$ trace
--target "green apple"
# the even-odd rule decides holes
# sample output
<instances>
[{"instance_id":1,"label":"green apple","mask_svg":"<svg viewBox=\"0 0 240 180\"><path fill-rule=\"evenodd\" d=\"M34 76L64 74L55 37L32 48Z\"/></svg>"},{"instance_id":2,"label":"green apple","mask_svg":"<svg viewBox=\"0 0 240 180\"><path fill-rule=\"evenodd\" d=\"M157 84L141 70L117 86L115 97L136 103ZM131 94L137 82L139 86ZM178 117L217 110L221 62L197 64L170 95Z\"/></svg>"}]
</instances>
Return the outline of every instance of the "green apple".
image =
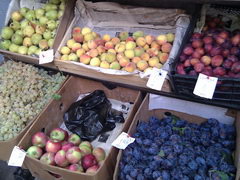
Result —
<instances>
[{"instance_id":1,"label":"green apple","mask_svg":"<svg viewBox=\"0 0 240 180\"><path fill-rule=\"evenodd\" d=\"M11 45L11 41L9 40L2 40L0 43L0 49L7 50L8 50L10 45Z\"/></svg>"},{"instance_id":2,"label":"green apple","mask_svg":"<svg viewBox=\"0 0 240 180\"><path fill-rule=\"evenodd\" d=\"M35 51L34 55L35 54L39 56L42 51L42 49L39 48Z\"/></svg>"},{"instance_id":3,"label":"green apple","mask_svg":"<svg viewBox=\"0 0 240 180\"><path fill-rule=\"evenodd\" d=\"M47 28L50 30L54 30L57 26L55 21L53 20L51 20L47 22Z\"/></svg>"},{"instance_id":4,"label":"green apple","mask_svg":"<svg viewBox=\"0 0 240 180\"><path fill-rule=\"evenodd\" d=\"M64 11L63 10L59 10L61 11L58 11L58 19L60 19L63 15Z\"/></svg>"},{"instance_id":5,"label":"green apple","mask_svg":"<svg viewBox=\"0 0 240 180\"><path fill-rule=\"evenodd\" d=\"M28 51L28 48L24 46L20 46L18 49L18 53L24 55L26 55Z\"/></svg>"},{"instance_id":6,"label":"green apple","mask_svg":"<svg viewBox=\"0 0 240 180\"><path fill-rule=\"evenodd\" d=\"M36 33L31 36L31 40L33 44L34 45L38 45L40 41L41 39L42 41L42 35L37 33Z\"/></svg>"},{"instance_id":7,"label":"green apple","mask_svg":"<svg viewBox=\"0 0 240 180\"><path fill-rule=\"evenodd\" d=\"M21 26L19 22L17 21L13 21L9 26L15 31L16 31L21 28Z\"/></svg>"},{"instance_id":8,"label":"green apple","mask_svg":"<svg viewBox=\"0 0 240 180\"><path fill-rule=\"evenodd\" d=\"M43 33L43 38L47 40L51 39L52 37L52 32L48 30Z\"/></svg>"},{"instance_id":9,"label":"green apple","mask_svg":"<svg viewBox=\"0 0 240 180\"><path fill-rule=\"evenodd\" d=\"M48 41L48 45L51 49L52 48L54 43L54 39L49 39Z\"/></svg>"},{"instance_id":10,"label":"green apple","mask_svg":"<svg viewBox=\"0 0 240 180\"><path fill-rule=\"evenodd\" d=\"M47 11L45 15L46 15L46 17L50 20L56 20L58 18L58 14L57 10L51 10Z\"/></svg>"},{"instance_id":11,"label":"green apple","mask_svg":"<svg viewBox=\"0 0 240 180\"><path fill-rule=\"evenodd\" d=\"M64 10L65 8L65 4L66 3L62 2L59 7L60 10Z\"/></svg>"},{"instance_id":12,"label":"green apple","mask_svg":"<svg viewBox=\"0 0 240 180\"><path fill-rule=\"evenodd\" d=\"M20 30L15 31L15 34L17 34L21 36L23 36L23 34L22 30L18 29Z\"/></svg>"},{"instance_id":13,"label":"green apple","mask_svg":"<svg viewBox=\"0 0 240 180\"><path fill-rule=\"evenodd\" d=\"M46 25L48 21L48 18L44 16L42 17L40 17L39 22L40 25Z\"/></svg>"},{"instance_id":14,"label":"green apple","mask_svg":"<svg viewBox=\"0 0 240 180\"><path fill-rule=\"evenodd\" d=\"M45 11L43 8L38 8L40 9L36 9L35 12L35 17L38 19L40 19L43 15L44 17Z\"/></svg>"},{"instance_id":15,"label":"green apple","mask_svg":"<svg viewBox=\"0 0 240 180\"><path fill-rule=\"evenodd\" d=\"M1 36L2 38L7 40L10 39L11 39L11 38L14 33L13 29L9 27L4 27L1 32Z\"/></svg>"},{"instance_id":16,"label":"green apple","mask_svg":"<svg viewBox=\"0 0 240 180\"><path fill-rule=\"evenodd\" d=\"M13 35L11 39L12 43L13 43L17 45L21 45L23 42L23 37L17 34L13 34Z\"/></svg>"},{"instance_id":17,"label":"green apple","mask_svg":"<svg viewBox=\"0 0 240 180\"><path fill-rule=\"evenodd\" d=\"M11 15L11 19L14 21L21 21L23 17L21 13L18 11L14 11Z\"/></svg>"},{"instance_id":18,"label":"green apple","mask_svg":"<svg viewBox=\"0 0 240 180\"><path fill-rule=\"evenodd\" d=\"M30 21L33 21L35 18L35 11L34 10L30 10L25 14L25 18Z\"/></svg>"},{"instance_id":19,"label":"green apple","mask_svg":"<svg viewBox=\"0 0 240 180\"><path fill-rule=\"evenodd\" d=\"M52 4L48 3L46 4L45 4L43 8L46 10L44 11L57 10L58 9L57 5Z\"/></svg>"},{"instance_id":20,"label":"green apple","mask_svg":"<svg viewBox=\"0 0 240 180\"><path fill-rule=\"evenodd\" d=\"M28 50L27 54L30 55L36 54L35 53L38 49L38 47L36 46L30 46L28 49Z\"/></svg>"},{"instance_id":21,"label":"green apple","mask_svg":"<svg viewBox=\"0 0 240 180\"><path fill-rule=\"evenodd\" d=\"M22 16L25 16L26 14L29 10L29 8L23 7L24 8L20 8L20 10L19 10Z\"/></svg>"},{"instance_id":22,"label":"green apple","mask_svg":"<svg viewBox=\"0 0 240 180\"><path fill-rule=\"evenodd\" d=\"M34 28L31 26L30 25L26 26L23 30L23 32L24 36L31 37L35 32Z\"/></svg>"},{"instance_id":23,"label":"green apple","mask_svg":"<svg viewBox=\"0 0 240 180\"><path fill-rule=\"evenodd\" d=\"M12 52L17 53L18 51L19 45L14 44L12 43L9 47L9 51Z\"/></svg>"},{"instance_id":24,"label":"green apple","mask_svg":"<svg viewBox=\"0 0 240 180\"><path fill-rule=\"evenodd\" d=\"M23 29L27 26L31 24L30 23L27 19L23 19L25 20L21 21L20 25L21 27L21 29Z\"/></svg>"},{"instance_id":25,"label":"green apple","mask_svg":"<svg viewBox=\"0 0 240 180\"><path fill-rule=\"evenodd\" d=\"M48 2L56 5L58 5L62 2L59 0L51 0Z\"/></svg>"}]
</instances>

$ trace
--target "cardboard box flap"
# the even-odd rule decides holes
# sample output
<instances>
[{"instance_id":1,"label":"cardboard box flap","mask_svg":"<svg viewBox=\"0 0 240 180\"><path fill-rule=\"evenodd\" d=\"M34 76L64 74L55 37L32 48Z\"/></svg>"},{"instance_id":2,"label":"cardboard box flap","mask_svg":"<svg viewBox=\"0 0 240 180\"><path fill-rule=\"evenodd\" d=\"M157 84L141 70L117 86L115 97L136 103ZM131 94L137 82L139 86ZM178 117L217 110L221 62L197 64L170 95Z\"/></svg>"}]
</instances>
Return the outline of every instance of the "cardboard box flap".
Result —
<instances>
[{"instance_id":1,"label":"cardboard box flap","mask_svg":"<svg viewBox=\"0 0 240 180\"><path fill-rule=\"evenodd\" d=\"M176 9L161 9L149 8L129 6L117 4L118 3L100 2L95 3L89 2L83 2L82 0L78 0L76 6L80 12L84 12L86 16L83 16L87 22L91 22L92 26L97 27L106 27L110 26L115 27L119 27L120 24L122 28L123 27L149 27L154 29L158 29L163 26L166 28L176 28L178 18L181 16L189 16L184 14L184 10Z\"/></svg>"}]
</instances>

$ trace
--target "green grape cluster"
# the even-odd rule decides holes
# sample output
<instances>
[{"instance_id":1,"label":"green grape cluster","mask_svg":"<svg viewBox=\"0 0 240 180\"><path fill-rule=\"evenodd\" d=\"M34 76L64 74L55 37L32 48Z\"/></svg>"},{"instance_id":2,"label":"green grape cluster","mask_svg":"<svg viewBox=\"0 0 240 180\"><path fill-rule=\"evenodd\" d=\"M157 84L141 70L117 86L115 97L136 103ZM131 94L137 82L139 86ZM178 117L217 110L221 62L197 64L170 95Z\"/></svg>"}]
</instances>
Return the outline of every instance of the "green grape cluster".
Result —
<instances>
[{"instance_id":1,"label":"green grape cluster","mask_svg":"<svg viewBox=\"0 0 240 180\"><path fill-rule=\"evenodd\" d=\"M3 65L0 66L0 141L5 141L14 138L40 113L56 92L60 87L61 83L67 78L59 73L53 75L49 75L47 71L35 67L31 65L26 64L19 62L10 61L6 61Z\"/></svg>"}]
</instances>

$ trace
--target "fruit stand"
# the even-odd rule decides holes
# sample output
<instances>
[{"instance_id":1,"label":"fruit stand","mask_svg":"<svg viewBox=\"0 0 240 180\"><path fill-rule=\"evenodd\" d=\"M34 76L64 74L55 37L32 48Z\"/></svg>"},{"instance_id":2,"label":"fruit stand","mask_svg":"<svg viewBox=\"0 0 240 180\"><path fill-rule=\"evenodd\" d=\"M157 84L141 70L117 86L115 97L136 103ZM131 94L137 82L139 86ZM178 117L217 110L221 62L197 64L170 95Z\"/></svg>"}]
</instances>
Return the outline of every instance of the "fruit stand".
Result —
<instances>
[{"instance_id":1,"label":"fruit stand","mask_svg":"<svg viewBox=\"0 0 240 180\"><path fill-rule=\"evenodd\" d=\"M34 178L41 180L62 179L66 180L75 179L117 179L121 180L136 179L197 179L240 179L239 137L240 83L240 25L239 21L240 5L237 1L214 1L202 0L195 3L191 0L171 1L142 0L134 1L74 0L10 0L4 26L0 32L0 53L5 57L0 66L0 160L7 162L9 166L20 167L30 172Z\"/></svg>"}]
</instances>

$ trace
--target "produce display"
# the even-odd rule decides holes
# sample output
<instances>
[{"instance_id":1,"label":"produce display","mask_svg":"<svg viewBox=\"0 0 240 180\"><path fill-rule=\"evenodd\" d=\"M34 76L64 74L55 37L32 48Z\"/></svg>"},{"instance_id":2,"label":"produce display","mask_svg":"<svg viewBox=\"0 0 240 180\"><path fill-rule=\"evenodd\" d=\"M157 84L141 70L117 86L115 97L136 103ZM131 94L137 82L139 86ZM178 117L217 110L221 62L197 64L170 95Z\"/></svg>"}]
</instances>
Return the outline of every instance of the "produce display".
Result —
<instances>
[{"instance_id":1,"label":"produce display","mask_svg":"<svg viewBox=\"0 0 240 180\"><path fill-rule=\"evenodd\" d=\"M121 32L118 37L112 37L108 34L101 36L87 27L79 28L81 27L75 27L72 31L72 38L67 41L66 45L60 48L60 53L61 55L60 60L69 61L73 61L80 62L84 64L107 69L123 70L129 72L134 72L135 70L144 71L149 68L161 68L167 60L172 47L173 42L175 37L172 33L165 34L161 34L156 37L150 35L146 35L141 31L135 31L131 37L128 32Z\"/></svg>"},{"instance_id":2,"label":"produce display","mask_svg":"<svg viewBox=\"0 0 240 180\"><path fill-rule=\"evenodd\" d=\"M43 109L45 106L60 87L61 83L65 80L65 76L58 73L54 75L48 75L48 72L42 69L39 69L33 66L18 62L11 61L9 60L0 66L0 141L5 141L13 138L17 136Z\"/></svg>"},{"instance_id":3,"label":"produce display","mask_svg":"<svg viewBox=\"0 0 240 180\"><path fill-rule=\"evenodd\" d=\"M194 180L229 179L235 179L236 169L234 165L232 154L235 149L235 137L236 131L234 126L220 123L215 119L209 119L205 122L201 124L190 123L175 116L171 115L160 120L152 116L148 122L139 122L133 135L136 139L134 143L130 144L123 152L122 158L120 162L119 179L124 180L136 179L139 180L151 179L174 180Z\"/></svg>"},{"instance_id":4,"label":"produce display","mask_svg":"<svg viewBox=\"0 0 240 180\"><path fill-rule=\"evenodd\" d=\"M176 69L178 74L186 75L185 74L194 76L200 73L210 76L219 77L223 77L240 78L240 53L239 49L240 43L240 30L235 30L231 32L225 29L223 20L220 18L215 17L215 18L206 16L206 24L202 32L203 33L193 33L189 43L186 44L180 57L180 61Z\"/></svg>"},{"instance_id":5,"label":"produce display","mask_svg":"<svg viewBox=\"0 0 240 180\"><path fill-rule=\"evenodd\" d=\"M60 128L54 128L50 133L49 137L42 132L38 132L32 136L32 146L27 149L27 155L31 157L36 159L40 159L41 162L45 164L52 165L60 167L67 169L71 171L81 172L85 172L90 174L94 174L100 167L104 160L106 155L104 150L100 147L93 148L90 142L86 141L81 141L81 138L77 134L73 134L69 135L68 132Z\"/></svg>"},{"instance_id":6,"label":"produce display","mask_svg":"<svg viewBox=\"0 0 240 180\"><path fill-rule=\"evenodd\" d=\"M5 27L1 30L1 34L0 49L7 50L11 52L18 53L24 55L31 55L29 56L39 55L40 52L48 49L53 46L54 39L56 32L56 30L59 24L59 20L63 14L65 6L65 0L51 0L41 8L33 10L25 7L18 9L20 10L14 11L11 15L11 19L9 25Z\"/></svg>"}]
</instances>

